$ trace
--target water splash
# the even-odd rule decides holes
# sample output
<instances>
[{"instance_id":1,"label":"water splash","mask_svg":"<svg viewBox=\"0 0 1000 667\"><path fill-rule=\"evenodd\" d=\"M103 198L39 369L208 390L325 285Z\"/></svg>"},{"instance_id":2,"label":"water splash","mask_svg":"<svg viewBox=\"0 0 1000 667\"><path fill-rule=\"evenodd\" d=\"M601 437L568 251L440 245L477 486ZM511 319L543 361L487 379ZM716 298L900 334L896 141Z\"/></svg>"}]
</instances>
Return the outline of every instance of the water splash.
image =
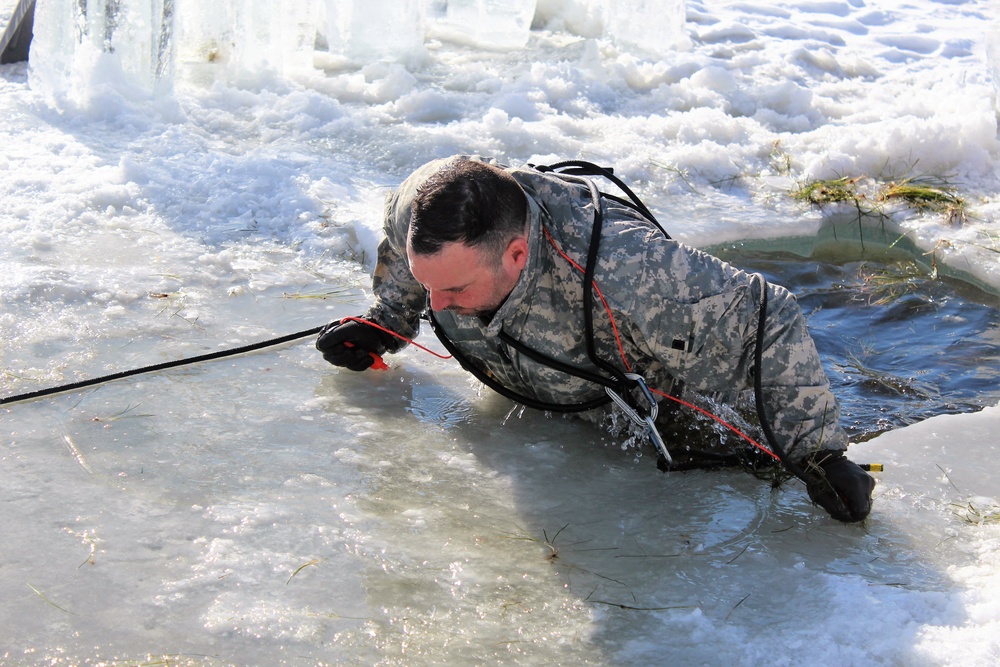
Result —
<instances>
[{"instance_id":1,"label":"water splash","mask_svg":"<svg viewBox=\"0 0 1000 667\"><path fill-rule=\"evenodd\" d=\"M519 404L515 403L508 412L501 422L501 425L506 425L512 416L516 413L518 419L522 418L525 410L526 406Z\"/></svg>"}]
</instances>

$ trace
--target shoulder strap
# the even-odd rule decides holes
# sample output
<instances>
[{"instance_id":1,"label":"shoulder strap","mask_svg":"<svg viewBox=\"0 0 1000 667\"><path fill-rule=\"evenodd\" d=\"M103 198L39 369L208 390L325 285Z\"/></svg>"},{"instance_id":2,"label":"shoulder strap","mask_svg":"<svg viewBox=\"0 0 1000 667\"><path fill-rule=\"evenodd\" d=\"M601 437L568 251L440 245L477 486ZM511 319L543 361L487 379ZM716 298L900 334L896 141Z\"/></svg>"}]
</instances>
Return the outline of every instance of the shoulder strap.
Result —
<instances>
[{"instance_id":1,"label":"shoulder strap","mask_svg":"<svg viewBox=\"0 0 1000 667\"><path fill-rule=\"evenodd\" d=\"M591 234L583 278L583 307L585 338L588 356L595 366L608 374L605 384L633 408L637 407L634 398L629 390L637 385L624 371L597 355L594 334L593 313L594 309L593 286L600 248L600 242L604 216L601 198L610 198L631 207L657 227L666 238L671 238L636 194L613 174L613 170L589 162L572 160L545 166L531 166L541 173L549 172L574 176L600 176L610 181L627 194L631 202L601 192L592 179L583 179L590 191L594 206Z\"/></svg>"},{"instance_id":2,"label":"shoulder strap","mask_svg":"<svg viewBox=\"0 0 1000 667\"><path fill-rule=\"evenodd\" d=\"M609 403L611 399L606 394L591 400L578 403L566 404L547 402L520 393L501 384L478 366L461 350L452 342L442 330L432 310L428 309L427 314L432 329L448 352L456 359L463 368L495 392L513 401L538 410L561 413L581 412L597 408ZM594 381L606 386L607 381L599 376L547 357L529 348L504 332L500 333L501 340L535 361L572 375Z\"/></svg>"},{"instance_id":3,"label":"shoulder strap","mask_svg":"<svg viewBox=\"0 0 1000 667\"><path fill-rule=\"evenodd\" d=\"M610 181L629 197L626 199L601 191L602 196L633 208L655 225L664 235L667 239L671 238L664 228L636 194L619 178L614 173L614 169L610 167L603 167L587 161L573 160L568 160L549 165L537 165L529 164L528 166L542 173L552 173L579 176L597 176L602 177Z\"/></svg>"},{"instance_id":4,"label":"shoulder strap","mask_svg":"<svg viewBox=\"0 0 1000 667\"><path fill-rule=\"evenodd\" d=\"M631 207L657 227L667 239L671 238L638 196L614 174L612 168L605 168L586 161L571 160L549 165L527 165L540 172L576 176L600 176L610 181L627 195L627 199L599 191L593 181L588 181L596 206L590 246L584 276L584 314L588 355L596 366L609 373L609 377L570 366L531 349L505 332L500 333L501 340L534 361L571 375L576 376L612 389L628 400L631 396L627 389L631 384L622 371L598 357L594 344L592 315L593 299L591 287L599 248L600 231L603 223L603 214L597 198L604 197ZM432 329L445 347L465 370L496 392L512 400L536 409L554 412L576 412L588 410L607 404L611 400L607 395L575 404L556 404L529 397L502 385L479 367L452 342L442 330L432 311L428 308L427 313Z\"/></svg>"}]
</instances>

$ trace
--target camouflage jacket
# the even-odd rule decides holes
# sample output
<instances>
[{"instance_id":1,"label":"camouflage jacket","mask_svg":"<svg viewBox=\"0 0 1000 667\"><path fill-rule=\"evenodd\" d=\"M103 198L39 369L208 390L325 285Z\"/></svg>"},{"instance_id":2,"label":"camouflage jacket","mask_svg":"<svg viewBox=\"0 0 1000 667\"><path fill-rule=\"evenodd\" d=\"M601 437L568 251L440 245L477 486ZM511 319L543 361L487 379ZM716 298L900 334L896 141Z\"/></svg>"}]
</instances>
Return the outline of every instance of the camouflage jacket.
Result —
<instances>
[{"instance_id":1,"label":"camouflage jacket","mask_svg":"<svg viewBox=\"0 0 1000 667\"><path fill-rule=\"evenodd\" d=\"M591 241L595 206L602 206L603 220L595 278L593 323L596 354L617 368L641 374L651 388L669 388L676 378L696 392L726 394L752 386L761 285L754 277L710 255L668 239L634 209L607 197L595 198L589 179L542 172L529 168L507 168L526 193L529 206L529 259L514 290L489 322L445 311L434 313L442 332L482 371L508 389L543 402L578 403L604 396L604 387L527 358L498 337L501 331L540 353L575 367L603 374L588 357L583 312L583 272ZM764 402L771 426L788 458L799 462L815 449L846 449L847 435L839 426L839 410L795 298L782 287L770 285L761 373ZM428 163L412 174L386 199L384 239L380 244L373 285L376 302L365 316L411 339L418 333L420 315L427 306L426 292L410 273L405 250L411 202L421 182L452 159L479 159L458 156Z\"/></svg>"}]
</instances>

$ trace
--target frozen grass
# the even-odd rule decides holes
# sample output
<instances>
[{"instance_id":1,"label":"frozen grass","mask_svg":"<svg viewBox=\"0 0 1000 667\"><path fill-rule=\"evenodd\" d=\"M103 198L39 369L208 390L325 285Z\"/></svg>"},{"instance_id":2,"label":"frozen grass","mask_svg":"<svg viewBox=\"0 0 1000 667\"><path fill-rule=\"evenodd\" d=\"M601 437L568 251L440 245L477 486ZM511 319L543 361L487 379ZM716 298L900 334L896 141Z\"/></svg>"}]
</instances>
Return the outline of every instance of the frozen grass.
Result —
<instances>
[{"instance_id":1,"label":"frozen grass","mask_svg":"<svg viewBox=\"0 0 1000 667\"><path fill-rule=\"evenodd\" d=\"M860 208L866 198L864 194L860 192L857 186L859 178L840 177L835 179L818 179L808 183L792 193L794 199L821 207L834 204L849 202Z\"/></svg>"},{"instance_id":2,"label":"frozen grass","mask_svg":"<svg viewBox=\"0 0 1000 667\"><path fill-rule=\"evenodd\" d=\"M859 216L876 216L887 218L890 214L886 209L887 205L899 205L918 214L935 214L943 216L952 225L962 224L968 220L969 210L965 199L958 194L958 189L944 177L930 176L910 177L887 181L862 175L829 179L819 179L806 183L790 194L795 199L821 208L838 204L849 204L857 209Z\"/></svg>"},{"instance_id":3,"label":"frozen grass","mask_svg":"<svg viewBox=\"0 0 1000 667\"><path fill-rule=\"evenodd\" d=\"M968 219L968 210L965 200L957 195L957 190L947 179L931 178L909 178L886 184L880 188L879 197L882 201L893 202L902 202L907 206L920 213L930 213L944 215L949 224L956 225L965 223Z\"/></svg>"}]
</instances>

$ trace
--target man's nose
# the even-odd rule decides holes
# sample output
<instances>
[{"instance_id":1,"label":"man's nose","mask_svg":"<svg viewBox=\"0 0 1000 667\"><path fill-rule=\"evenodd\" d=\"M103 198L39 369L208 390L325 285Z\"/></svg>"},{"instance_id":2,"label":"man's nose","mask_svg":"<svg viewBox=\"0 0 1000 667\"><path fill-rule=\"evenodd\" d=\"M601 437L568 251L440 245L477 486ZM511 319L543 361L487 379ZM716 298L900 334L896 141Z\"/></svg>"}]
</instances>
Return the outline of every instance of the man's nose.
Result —
<instances>
[{"instance_id":1,"label":"man's nose","mask_svg":"<svg viewBox=\"0 0 1000 667\"><path fill-rule=\"evenodd\" d=\"M442 311L452 304L453 300L448 294L438 291L431 291L429 295L430 304L432 311Z\"/></svg>"}]
</instances>

